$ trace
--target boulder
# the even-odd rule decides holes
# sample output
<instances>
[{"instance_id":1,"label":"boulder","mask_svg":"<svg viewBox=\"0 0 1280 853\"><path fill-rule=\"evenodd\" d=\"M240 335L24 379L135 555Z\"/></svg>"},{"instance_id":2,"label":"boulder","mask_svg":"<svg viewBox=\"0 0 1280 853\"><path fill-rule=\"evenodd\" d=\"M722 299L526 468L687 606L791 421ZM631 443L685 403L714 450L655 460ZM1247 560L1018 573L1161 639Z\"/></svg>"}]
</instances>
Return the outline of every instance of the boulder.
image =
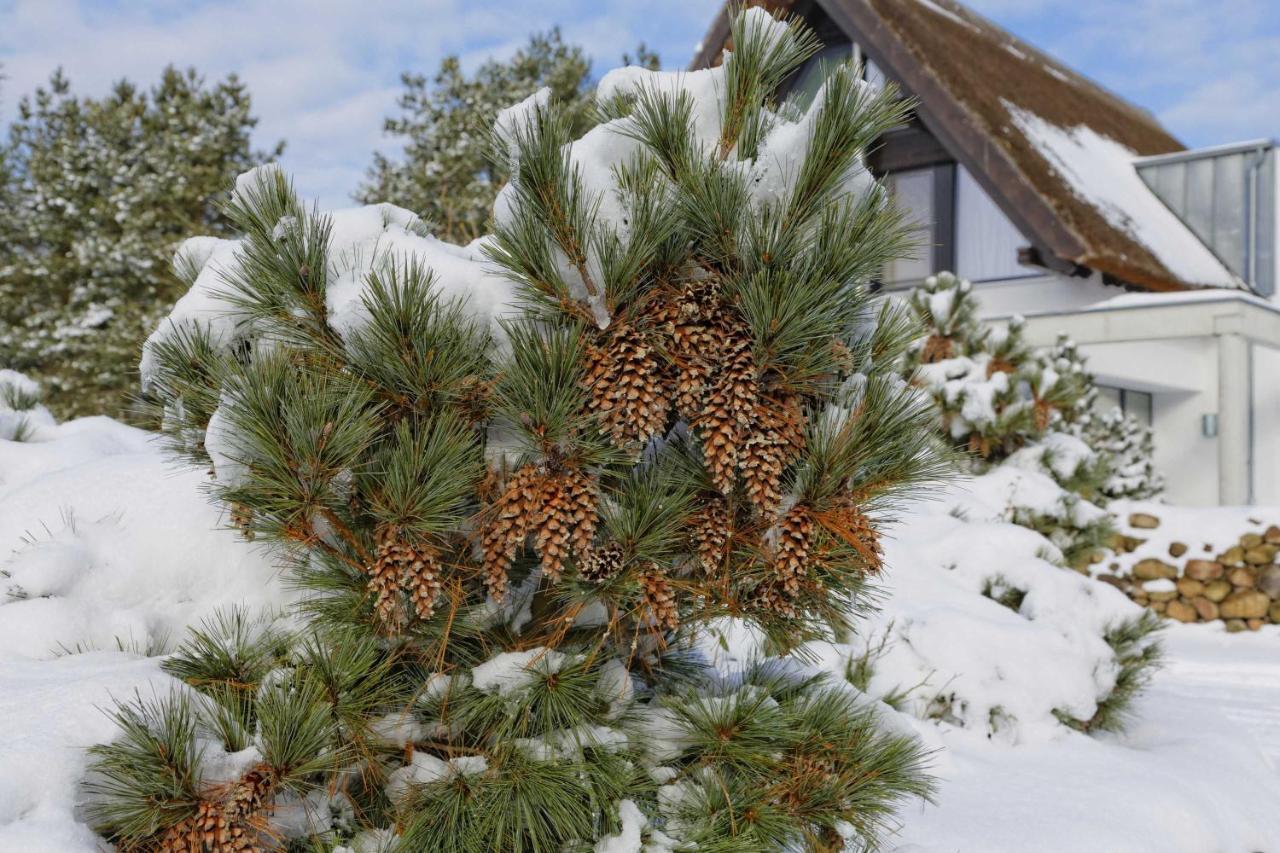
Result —
<instances>
[{"instance_id":1,"label":"boulder","mask_svg":"<svg viewBox=\"0 0 1280 853\"><path fill-rule=\"evenodd\" d=\"M1241 536L1238 541L1243 548L1248 549L1255 547L1262 544L1264 540L1262 535L1255 533L1246 533Z\"/></svg>"},{"instance_id":2,"label":"boulder","mask_svg":"<svg viewBox=\"0 0 1280 853\"><path fill-rule=\"evenodd\" d=\"M1204 592L1205 585L1202 581L1187 577L1184 577L1177 580L1176 584L1178 592L1182 596L1189 599L1200 595Z\"/></svg>"},{"instance_id":3,"label":"boulder","mask_svg":"<svg viewBox=\"0 0 1280 853\"><path fill-rule=\"evenodd\" d=\"M1206 585L1203 595L1212 602L1219 603L1223 601L1232 591L1232 587L1230 583L1224 580L1214 580Z\"/></svg>"},{"instance_id":4,"label":"boulder","mask_svg":"<svg viewBox=\"0 0 1280 853\"><path fill-rule=\"evenodd\" d=\"M1188 547L1185 543L1179 542L1173 542L1169 545L1168 552L1172 558L1181 558L1187 551Z\"/></svg>"},{"instance_id":5,"label":"boulder","mask_svg":"<svg viewBox=\"0 0 1280 853\"><path fill-rule=\"evenodd\" d=\"M1200 619L1204 621L1212 621L1219 618L1220 614L1218 605L1204 596L1199 596L1192 599L1190 603L1196 611Z\"/></svg>"},{"instance_id":6,"label":"boulder","mask_svg":"<svg viewBox=\"0 0 1280 853\"><path fill-rule=\"evenodd\" d=\"M1244 555L1244 559L1247 564L1255 566L1259 566L1268 565L1274 562L1276 554L1276 550L1275 546L1267 545L1263 544L1247 549Z\"/></svg>"},{"instance_id":7,"label":"boulder","mask_svg":"<svg viewBox=\"0 0 1280 853\"><path fill-rule=\"evenodd\" d=\"M1210 560L1192 559L1187 561L1184 570L1184 576L1201 581L1212 581L1223 577L1224 571L1222 564Z\"/></svg>"},{"instance_id":8,"label":"boulder","mask_svg":"<svg viewBox=\"0 0 1280 853\"><path fill-rule=\"evenodd\" d=\"M1146 594L1149 600L1154 603L1163 602L1170 602L1178 597L1178 591L1175 589L1170 589L1166 590L1154 590L1156 591L1147 590Z\"/></svg>"},{"instance_id":9,"label":"boulder","mask_svg":"<svg viewBox=\"0 0 1280 853\"><path fill-rule=\"evenodd\" d=\"M1263 534L1263 538L1265 543L1280 545L1280 526L1273 524L1267 528Z\"/></svg>"},{"instance_id":10,"label":"boulder","mask_svg":"<svg viewBox=\"0 0 1280 853\"><path fill-rule=\"evenodd\" d=\"M1254 619L1266 616L1271 603L1269 598L1264 594L1255 590L1239 590L1228 596L1220 605L1220 612L1223 618L1230 619Z\"/></svg>"},{"instance_id":11,"label":"boulder","mask_svg":"<svg viewBox=\"0 0 1280 853\"><path fill-rule=\"evenodd\" d=\"M1132 572L1134 577L1140 580L1172 579L1178 576L1176 568L1158 559L1148 558L1140 561L1134 565Z\"/></svg>"},{"instance_id":12,"label":"boulder","mask_svg":"<svg viewBox=\"0 0 1280 853\"><path fill-rule=\"evenodd\" d=\"M1165 615L1169 618L1185 623L1198 621L1198 614L1195 608L1187 601L1181 599L1177 599L1168 602L1165 611Z\"/></svg>"},{"instance_id":13,"label":"boulder","mask_svg":"<svg viewBox=\"0 0 1280 853\"><path fill-rule=\"evenodd\" d=\"M1159 614L1163 614L1168 604L1168 601L1153 601L1148 605L1149 609Z\"/></svg>"},{"instance_id":14,"label":"boulder","mask_svg":"<svg viewBox=\"0 0 1280 853\"><path fill-rule=\"evenodd\" d=\"M1244 619L1228 619L1225 624L1225 628L1228 633L1233 633L1245 631L1248 627Z\"/></svg>"},{"instance_id":15,"label":"boulder","mask_svg":"<svg viewBox=\"0 0 1280 853\"><path fill-rule=\"evenodd\" d=\"M1260 618L1246 620L1246 624L1251 631L1256 631L1261 629L1265 623L1265 620Z\"/></svg>"},{"instance_id":16,"label":"boulder","mask_svg":"<svg viewBox=\"0 0 1280 853\"><path fill-rule=\"evenodd\" d=\"M1262 569L1258 576L1256 586L1260 591L1268 595L1271 599L1280 601L1280 566L1273 565Z\"/></svg>"},{"instance_id":17,"label":"boulder","mask_svg":"<svg viewBox=\"0 0 1280 853\"><path fill-rule=\"evenodd\" d=\"M1225 565L1230 566L1239 566L1244 564L1244 548L1238 545L1230 548L1218 557L1219 561Z\"/></svg>"},{"instance_id":18,"label":"boulder","mask_svg":"<svg viewBox=\"0 0 1280 853\"><path fill-rule=\"evenodd\" d=\"M1268 611L1268 616L1271 621L1276 623L1280 623L1280 602L1273 602Z\"/></svg>"},{"instance_id":19,"label":"boulder","mask_svg":"<svg viewBox=\"0 0 1280 853\"><path fill-rule=\"evenodd\" d=\"M1147 513L1141 513L1139 512L1130 514L1128 521L1131 527L1139 529L1154 529L1159 527L1160 523L1160 519L1154 515Z\"/></svg>"},{"instance_id":20,"label":"boulder","mask_svg":"<svg viewBox=\"0 0 1280 853\"><path fill-rule=\"evenodd\" d=\"M1250 567L1242 566L1231 569L1227 574L1227 579L1234 587L1241 588L1253 588L1257 582L1257 571Z\"/></svg>"}]
</instances>

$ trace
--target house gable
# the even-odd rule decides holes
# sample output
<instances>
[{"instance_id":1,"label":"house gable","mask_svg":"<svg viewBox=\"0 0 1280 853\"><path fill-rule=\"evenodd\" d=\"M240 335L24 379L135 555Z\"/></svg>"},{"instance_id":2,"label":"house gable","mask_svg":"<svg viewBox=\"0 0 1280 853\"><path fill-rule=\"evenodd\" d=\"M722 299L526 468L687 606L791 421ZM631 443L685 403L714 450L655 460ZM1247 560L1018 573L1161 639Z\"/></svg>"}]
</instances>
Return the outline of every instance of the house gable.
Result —
<instances>
[{"instance_id":1,"label":"house gable","mask_svg":"<svg viewBox=\"0 0 1280 853\"><path fill-rule=\"evenodd\" d=\"M1095 155L1111 157L1096 168L1129 169L1127 154L1146 156L1183 150L1183 146L1144 111L1128 103L951 0L784 0L764 5L811 21L821 39L851 39L882 71L918 100L917 121L904 131L889 135L872 159L873 169L899 168L892 164L927 154L931 141L938 144L967 170L1013 224L1031 241L1026 260L1072 275L1097 270L1108 280L1152 290L1173 290L1205 286L1238 286L1229 272L1166 208L1144 197L1131 209L1122 198L1094 198L1085 179L1096 166L1080 159ZM694 68L717 64L728 39L728 13L721 9L694 61ZM1048 127L1051 142L1067 141L1065 151L1053 150L1036 131ZM1078 151L1068 146L1083 139Z\"/></svg>"}]
</instances>

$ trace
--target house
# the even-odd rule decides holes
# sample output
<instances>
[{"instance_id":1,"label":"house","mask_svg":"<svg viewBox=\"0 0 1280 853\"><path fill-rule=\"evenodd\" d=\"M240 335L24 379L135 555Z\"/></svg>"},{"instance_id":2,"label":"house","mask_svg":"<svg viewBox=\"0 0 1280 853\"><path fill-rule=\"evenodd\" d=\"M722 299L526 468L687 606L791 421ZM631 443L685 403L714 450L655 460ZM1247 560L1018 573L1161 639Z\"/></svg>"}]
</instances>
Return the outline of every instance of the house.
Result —
<instances>
[{"instance_id":1,"label":"house","mask_svg":"<svg viewBox=\"0 0 1280 853\"><path fill-rule=\"evenodd\" d=\"M870 82L891 80L919 103L912 121L884 135L869 161L917 223L923 251L885 270L883 285L890 292L908 287L934 271L949 269L973 281L988 321L1023 315L1033 344L1048 345L1064 330L1082 347L1107 399L1152 424L1170 501L1187 504L1280 504L1280 324L1277 198L1280 193L1275 142L1268 139L1189 151L1150 115L952 0L783 0L763 5L804 19L825 46L788 84L799 97L816 90L833 62L853 56ZM717 64L728 44L728 12L722 9L699 48L692 68Z\"/></svg>"}]
</instances>

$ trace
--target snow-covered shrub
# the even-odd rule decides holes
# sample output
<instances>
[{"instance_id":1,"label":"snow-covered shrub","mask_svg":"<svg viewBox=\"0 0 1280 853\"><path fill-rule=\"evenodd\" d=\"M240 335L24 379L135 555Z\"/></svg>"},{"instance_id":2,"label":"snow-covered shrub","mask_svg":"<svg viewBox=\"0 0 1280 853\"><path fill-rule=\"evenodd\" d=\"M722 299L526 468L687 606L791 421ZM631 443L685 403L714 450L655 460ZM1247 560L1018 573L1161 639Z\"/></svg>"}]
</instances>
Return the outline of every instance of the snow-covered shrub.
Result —
<instances>
[{"instance_id":1,"label":"snow-covered shrub","mask_svg":"<svg viewBox=\"0 0 1280 853\"><path fill-rule=\"evenodd\" d=\"M213 493L248 536L277 549L305 597L303 624L291 645L231 617L193 637L170 667L191 689L166 705L121 712L122 739L97 750L89 804L102 832L122 846L198 843L211 832L226 845L293 833L279 819L293 802L325 802L297 833L320 847L385 842L410 850L717 849L822 849L875 844L901 803L929 791L920 744L882 724L835 680L765 664L712 673L694 645L706 625L734 617L784 653L834 635L868 606L865 576L881 569L880 514L945 472L922 397L896 374L915 329L894 305L877 306L866 281L906 247L902 220L860 161L870 143L905 117L902 101L864 85L852 66L834 71L806 113L779 108L769 93L818 47L813 35L755 9L734 16L732 52L721 67L684 75L625 68L603 78L597 93L622 113L578 138L545 90L497 117L512 177L494 207L495 234L464 249L426 235L418 217L388 205L311 215L277 169L260 169L238 180L229 213L244 236L183 246L195 282L144 348L143 382L173 446L214 473ZM200 746L245 758L233 766L199 767Z\"/></svg>"},{"instance_id":2,"label":"snow-covered shrub","mask_svg":"<svg viewBox=\"0 0 1280 853\"><path fill-rule=\"evenodd\" d=\"M39 384L23 374L9 369L0 369L0 440L17 441L31 440L40 427L52 425L54 419L42 404L42 392Z\"/></svg>"},{"instance_id":3,"label":"snow-covered shrub","mask_svg":"<svg viewBox=\"0 0 1280 853\"><path fill-rule=\"evenodd\" d=\"M1084 442L1108 459L1107 475L1098 488L1104 500L1144 500L1160 496L1164 488L1164 478L1154 467L1154 437L1152 428L1144 424L1135 416L1116 409L1092 416L1075 430Z\"/></svg>"}]
</instances>

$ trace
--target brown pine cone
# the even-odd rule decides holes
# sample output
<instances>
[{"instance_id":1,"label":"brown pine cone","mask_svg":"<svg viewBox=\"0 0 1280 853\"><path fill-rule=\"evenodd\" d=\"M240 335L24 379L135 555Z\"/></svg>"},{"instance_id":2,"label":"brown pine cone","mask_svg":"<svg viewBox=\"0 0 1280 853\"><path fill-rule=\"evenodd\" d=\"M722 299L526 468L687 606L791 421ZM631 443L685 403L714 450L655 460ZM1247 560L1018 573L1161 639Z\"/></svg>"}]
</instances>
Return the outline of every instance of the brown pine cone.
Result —
<instances>
[{"instance_id":1,"label":"brown pine cone","mask_svg":"<svg viewBox=\"0 0 1280 853\"><path fill-rule=\"evenodd\" d=\"M614 576L621 570L624 560L623 548L617 542L610 542L590 551L578 564L579 574L584 580L593 583L600 583Z\"/></svg>"},{"instance_id":2,"label":"brown pine cone","mask_svg":"<svg viewBox=\"0 0 1280 853\"><path fill-rule=\"evenodd\" d=\"M668 630L674 630L679 627L679 616L677 608L675 592L664 572L654 565L651 570L641 575L640 582L643 590L645 611L655 624Z\"/></svg>"}]
</instances>

